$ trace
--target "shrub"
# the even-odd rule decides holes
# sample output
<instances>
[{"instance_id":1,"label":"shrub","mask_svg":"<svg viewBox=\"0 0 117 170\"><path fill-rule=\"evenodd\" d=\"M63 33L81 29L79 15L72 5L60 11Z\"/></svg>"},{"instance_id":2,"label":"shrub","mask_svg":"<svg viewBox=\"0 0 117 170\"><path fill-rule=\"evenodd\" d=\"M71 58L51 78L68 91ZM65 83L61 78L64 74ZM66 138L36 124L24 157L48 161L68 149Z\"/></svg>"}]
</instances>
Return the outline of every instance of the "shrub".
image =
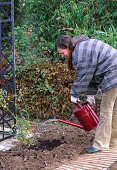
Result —
<instances>
[{"instance_id":1,"label":"shrub","mask_svg":"<svg viewBox=\"0 0 117 170\"><path fill-rule=\"evenodd\" d=\"M58 63L54 66L48 62L44 63L34 64L26 68L26 70L16 77L17 83L17 101L18 107L22 113L28 113L30 116L35 117L39 119L44 119L56 117L58 118L63 117L66 115L66 117L70 114L72 109L74 105L71 105L69 92L73 82L74 82L75 76L74 71L70 72L67 68L66 64Z\"/></svg>"}]
</instances>

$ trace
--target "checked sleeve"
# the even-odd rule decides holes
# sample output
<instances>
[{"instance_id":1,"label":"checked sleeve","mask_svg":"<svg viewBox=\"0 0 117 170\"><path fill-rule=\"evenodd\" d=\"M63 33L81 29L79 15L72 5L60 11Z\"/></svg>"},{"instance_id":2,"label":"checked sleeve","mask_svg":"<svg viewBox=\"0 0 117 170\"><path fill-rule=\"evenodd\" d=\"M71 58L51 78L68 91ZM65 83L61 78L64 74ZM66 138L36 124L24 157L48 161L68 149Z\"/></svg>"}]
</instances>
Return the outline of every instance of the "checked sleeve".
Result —
<instances>
[{"instance_id":1,"label":"checked sleeve","mask_svg":"<svg viewBox=\"0 0 117 170\"><path fill-rule=\"evenodd\" d=\"M75 96L73 97L78 97L82 95L83 94L89 95L93 94L92 95L97 93L98 88L93 81L93 77L96 67L95 63L94 65L91 65L91 62L89 66L88 62L87 64L83 61L84 62L80 62L76 71L76 77L77 77L70 91L70 95Z\"/></svg>"}]
</instances>

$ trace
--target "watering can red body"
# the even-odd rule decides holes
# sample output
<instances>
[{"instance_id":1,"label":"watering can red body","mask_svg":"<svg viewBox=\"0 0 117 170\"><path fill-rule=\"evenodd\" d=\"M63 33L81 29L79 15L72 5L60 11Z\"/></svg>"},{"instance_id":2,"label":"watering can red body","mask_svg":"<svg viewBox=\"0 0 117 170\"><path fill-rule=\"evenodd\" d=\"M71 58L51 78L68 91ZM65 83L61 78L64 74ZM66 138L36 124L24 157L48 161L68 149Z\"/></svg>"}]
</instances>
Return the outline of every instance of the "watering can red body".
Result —
<instances>
[{"instance_id":1,"label":"watering can red body","mask_svg":"<svg viewBox=\"0 0 117 170\"><path fill-rule=\"evenodd\" d=\"M81 104L78 100L77 103L77 109L76 107L73 111L73 113L76 117L80 123L80 124L75 123L68 121L60 120L60 119L57 121L64 123L75 126L79 128L86 130L84 131L89 131L96 127L99 121L99 119L97 115L93 109L90 105L89 103L85 103Z\"/></svg>"}]
</instances>

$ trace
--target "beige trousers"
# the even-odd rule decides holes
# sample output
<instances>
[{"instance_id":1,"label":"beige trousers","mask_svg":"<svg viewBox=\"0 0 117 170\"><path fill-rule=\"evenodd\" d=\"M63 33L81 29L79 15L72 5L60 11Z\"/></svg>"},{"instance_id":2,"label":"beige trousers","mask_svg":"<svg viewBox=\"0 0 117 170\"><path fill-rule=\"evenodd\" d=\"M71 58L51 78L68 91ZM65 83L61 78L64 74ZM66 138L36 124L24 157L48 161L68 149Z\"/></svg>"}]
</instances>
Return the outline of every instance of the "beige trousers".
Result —
<instances>
[{"instance_id":1,"label":"beige trousers","mask_svg":"<svg viewBox=\"0 0 117 170\"><path fill-rule=\"evenodd\" d=\"M103 92L102 99L100 109L100 120L97 127L94 141L93 142L93 147L94 147L99 150L109 149L109 146L113 145L117 145L117 87L115 87L110 90L104 93Z\"/></svg>"}]
</instances>

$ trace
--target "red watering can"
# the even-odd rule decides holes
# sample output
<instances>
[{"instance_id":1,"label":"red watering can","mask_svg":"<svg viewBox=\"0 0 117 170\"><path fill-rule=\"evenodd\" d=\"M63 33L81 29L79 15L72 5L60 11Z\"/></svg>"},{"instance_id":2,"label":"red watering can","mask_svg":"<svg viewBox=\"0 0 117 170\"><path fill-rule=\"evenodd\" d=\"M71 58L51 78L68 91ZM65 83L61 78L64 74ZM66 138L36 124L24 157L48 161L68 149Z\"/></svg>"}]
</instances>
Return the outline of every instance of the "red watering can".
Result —
<instances>
[{"instance_id":1,"label":"red watering can","mask_svg":"<svg viewBox=\"0 0 117 170\"><path fill-rule=\"evenodd\" d=\"M64 123L75 126L79 128L86 130L84 131L89 131L96 127L99 121L99 119L97 115L93 109L88 102L86 103L81 104L78 100L77 102L77 109L76 107L73 111L73 113L76 117L80 123L80 124L75 123L68 121L66 121L58 119L58 121Z\"/></svg>"}]
</instances>

